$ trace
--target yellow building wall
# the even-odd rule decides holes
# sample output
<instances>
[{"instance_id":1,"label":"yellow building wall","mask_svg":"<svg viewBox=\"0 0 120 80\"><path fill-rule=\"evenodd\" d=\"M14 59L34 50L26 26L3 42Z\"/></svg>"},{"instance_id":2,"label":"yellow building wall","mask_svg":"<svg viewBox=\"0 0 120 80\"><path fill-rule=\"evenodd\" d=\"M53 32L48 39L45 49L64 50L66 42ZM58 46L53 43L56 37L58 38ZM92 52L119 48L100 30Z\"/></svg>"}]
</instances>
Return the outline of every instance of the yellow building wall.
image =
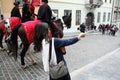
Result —
<instances>
[{"instance_id":1,"label":"yellow building wall","mask_svg":"<svg viewBox=\"0 0 120 80\"><path fill-rule=\"evenodd\" d=\"M13 2L14 4L15 0L0 0L1 11L1 15L2 13L5 19L6 19L10 17L10 13L13 7L14 7ZM37 15L39 7L35 7L35 12ZM22 7L19 7L21 13L22 10ZM22 13L21 14L22 16Z\"/></svg>"},{"instance_id":2,"label":"yellow building wall","mask_svg":"<svg viewBox=\"0 0 120 80\"><path fill-rule=\"evenodd\" d=\"M9 17L10 17L10 13L12 9L14 6L13 4L15 0L0 0L1 2L1 9L2 7L1 12L3 14L5 19Z\"/></svg>"}]
</instances>

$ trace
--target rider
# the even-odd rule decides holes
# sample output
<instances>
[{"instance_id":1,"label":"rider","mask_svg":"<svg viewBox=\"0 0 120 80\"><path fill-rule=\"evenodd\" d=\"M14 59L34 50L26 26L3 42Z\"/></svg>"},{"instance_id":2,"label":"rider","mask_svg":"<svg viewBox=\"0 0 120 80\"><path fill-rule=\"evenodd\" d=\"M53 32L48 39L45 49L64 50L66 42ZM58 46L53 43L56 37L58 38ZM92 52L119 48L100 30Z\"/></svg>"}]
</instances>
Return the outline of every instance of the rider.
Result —
<instances>
[{"instance_id":1,"label":"rider","mask_svg":"<svg viewBox=\"0 0 120 80\"><path fill-rule=\"evenodd\" d=\"M56 28L52 22L51 18L52 16L52 11L49 5L48 4L48 0L42 0L43 4L39 7L38 14L37 18L40 20L42 20L44 22L48 23L52 32L52 36L56 37L56 30L57 32Z\"/></svg>"},{"instance_id":2,"label":"rider","mask_svg":"<svg viewBox=\"0 0 120 80\"><path fill-rule=\"evenodd\" d=\"M15 7L12 9L11 13L11 17L19 17L21 20L21 15L19 10L19 6L20 2L18 1L16 2L14 2Z\"/></svg>"},{"instance_id":3,"label":"rider","mask_svg":"<svg viewBox=\"0 0 120 80\"><path fill-rule=\"evenodd\" d=\"M32 19L34 20L36 15L35 12L35 8L32 2L30 5L30 10Z\"/></svg>"},{"instance_id":4,"label":"rider","mask_svg":"<svg viewBox=\"0 0 120 80\"><path fill-rule=\"evenodd\" d=\"M24 4L23 3L22 14L22 22L24 22L32 20L31 15L32 15L30 11L28 0L23 0Z\"/></svg>"}]
</instances>

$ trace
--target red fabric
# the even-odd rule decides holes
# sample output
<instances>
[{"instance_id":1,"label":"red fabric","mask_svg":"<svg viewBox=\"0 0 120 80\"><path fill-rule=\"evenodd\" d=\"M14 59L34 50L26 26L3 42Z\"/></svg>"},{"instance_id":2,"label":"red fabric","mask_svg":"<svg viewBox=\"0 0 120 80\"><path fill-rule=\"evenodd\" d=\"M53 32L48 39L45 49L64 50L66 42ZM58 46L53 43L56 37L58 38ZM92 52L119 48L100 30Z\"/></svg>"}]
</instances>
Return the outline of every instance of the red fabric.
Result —
<instances>
[{"instance_id":1,"label":"red fabric","mask_svg":"<svg viewBox=\"0 0 120 80\"><path fill-rule=\"evenodd\" d=\"M25 3L29 1L27 0L23 0L24 3L25 1Z\"/></svg>"},{"instance_id":2,"label":"red fabric","mask_svg":"<svg viewBox=\"0 0 120 80\"><path fill-rule=\"evenodd\" d=\"M33 42L34 29L36 24L42 21L38 20L35 20L33 21L28 21L24 23L22 23L27 37L29 45L30 44Z\"/></svg>"},{"instance_id":3,"label":"red fabric","mask_svg":"<svg viewBox=\"0 0 120 80\"><path fill-rule=\"evenodd\" d=\"M18 24L21 23L21 19L17 17L11 17L9 18L11 30ZM6 38L8 34L5 28L4 22L2 22L1 27L5 36Z\"/></svg>"},{"instance_id":4,"label":"red fabric","mask_svg":"<svg viewBox=\"0 0 120 80\"><path fill-rule=\"evenodd\" d=\"M3 21L0 25L3 32L4 33L6 33L4 22Z\"/></svg>"},{"instance_id":5,"label":"red fabric","mask_svg":"<svg viewBox=\"0 0 120 80\"><path fill-rule=\"evenodd\" d=\"M35 6L39 6L41 2L41 0L32 0L31 3Z\"/></svg>"},{"instance_id":6,"label":"red fabric","mask_svg":"<svg viewBox=\"0 0 120 80\"><path fill-rule=\"evenodd\" d=\"M117 31L120 29L117 27L115 27L114 30Z\"/></svg>"},{"instance_id":7,"label":"red fabric","mask_svg":"<svg viewBox=\"0 0 120 80\"><path fill-rule=\"evenodd\" d=\"M34 13L35 8L31 3L30 5L30 10L33 15Z\"/></svg>"},{"instance_id":8,"label":"red fabric","mask_svg":"<svg viewBox=\"0 0 120 80\"><path fill-rule=\"evenodd\" d=\"M50 29L49 35L50 33L50 37L52 37L52 31Z\"/></svg>"},{"instance_id":9,"label":"red fabric","mask_svg":"<svg viewBox=\"0 0 120 80\"><path fill-rule=\"evenodd\" d=\"M17 24L21 23L21 19L17 17L11 17L9 18L11 29L13 29Z\"/></svg>"}]
</instances>

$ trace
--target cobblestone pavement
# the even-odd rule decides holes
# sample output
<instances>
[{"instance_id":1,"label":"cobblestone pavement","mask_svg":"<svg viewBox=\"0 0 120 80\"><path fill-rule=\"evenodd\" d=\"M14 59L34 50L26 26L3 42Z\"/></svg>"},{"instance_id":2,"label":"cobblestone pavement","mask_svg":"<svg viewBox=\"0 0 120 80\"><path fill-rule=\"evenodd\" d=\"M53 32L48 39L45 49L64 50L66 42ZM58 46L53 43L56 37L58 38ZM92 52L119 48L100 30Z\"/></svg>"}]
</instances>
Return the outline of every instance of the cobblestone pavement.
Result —
<instances>
[{"instance_id":1,"label":"cobblestone pavement","mask_svg":"<svg viewBox=\"0 0 120 80\"><path fill-rule=\"evenodd\" d=\"M27 54L25 58L26 63L29 67L25 69L22 69L20 65L20 56L17 61L14 60L12 56L10 56L4 51L5 52L0 52L0 80L47 80L47 76L48 76L43 70L41 56L42 55L37 53L35 54L34 55L35 59L37 62L37 64L36 65L32 65L30 60L29 59Z\"/></svg>"},{"instance_id":2,"label":"cobblestone pavement","mask_svg":"<svg viewBox=\"0 0 120 80\"><path fill-rule=\"evenodd\" d=\"M119 65L120 61L120 48L117 48L117 49L109 53L93 62L85 66L84 67L72 72L71 75L72 80L120 80L120 68L119 70L120 64Z\"/></svg>"},{"instance_id":3,"label":"cobblestone pavement","mask_svg":"<svg viewBox=\"0 0 120 80\"><path fill-rule=\"evenodd\" d=\"M105 55L105 53L109 52L113 50L118 47L118 42L120 39L118 36L116 37L105 35L101 35L101 33L97 32L91 32L93 33L88 33L85 39L83 39L79 42L74 45L70 46L71 47L66 47L67 53L65 56L65 58L67 62L70 73L71 72L86 65L91 62L96 60L98 58ZM26 55L25 60L26 63L29 67L25 69L22 69L20 65L20 58L19 56L17 61L14 61L13 57L7 54L6 51L0 51L0 80L47 80L48 76L48 74L44 72L42 62L41 53L31 53L33 54L35 59L37 62L37 64L36 65L32 65L30 60L28 56L29 55ZM80 33L78 32L76 33L65 34L65 38L67 38L75 36ZM111 43L111 44L108 43L112 42ZM107 41L109 40L110 42ZM92 47L92 51L91 49ZM104 45L105 44L107 45ZM103 45L105 46L102 46ZM107 49L104 49L105 48Z\"/></svg>"}]
</instances>

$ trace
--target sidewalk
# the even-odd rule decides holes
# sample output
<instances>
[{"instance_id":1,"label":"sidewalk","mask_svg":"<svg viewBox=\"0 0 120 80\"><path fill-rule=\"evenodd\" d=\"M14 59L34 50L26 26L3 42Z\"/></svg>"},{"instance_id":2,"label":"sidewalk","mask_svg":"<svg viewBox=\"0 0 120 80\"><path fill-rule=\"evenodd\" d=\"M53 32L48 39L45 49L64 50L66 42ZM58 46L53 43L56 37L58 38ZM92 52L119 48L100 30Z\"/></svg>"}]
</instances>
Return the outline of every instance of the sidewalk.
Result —
<instances>
[{"instance_id":1,"label":"sidewalk","mask_svg":"<svg viewBox=\"0 0 120 80\"><path fill-rule=\"evenodd\" d=\"M120 63L119 65L120 61L120 53L119 55L120 51L120 48L117 49L113 51L114 52L109 53L93 62L79 69L72 72L71 75L72 80L120 80Z\"/></svg>"}]
</instances>

